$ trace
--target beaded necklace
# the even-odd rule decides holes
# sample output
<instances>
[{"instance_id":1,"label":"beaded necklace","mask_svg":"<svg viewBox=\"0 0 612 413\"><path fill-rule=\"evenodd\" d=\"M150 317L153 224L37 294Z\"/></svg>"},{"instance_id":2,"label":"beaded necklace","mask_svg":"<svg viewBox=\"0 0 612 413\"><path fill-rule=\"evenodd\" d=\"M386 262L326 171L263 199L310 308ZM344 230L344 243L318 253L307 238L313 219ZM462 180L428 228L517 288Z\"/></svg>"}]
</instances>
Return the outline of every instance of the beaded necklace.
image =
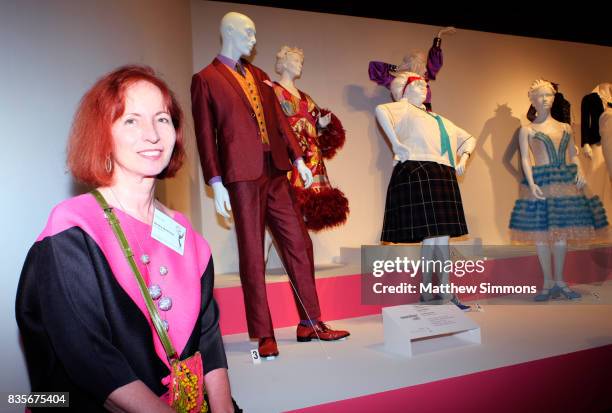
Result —
<instances>
[{"instance_id":1,"label":"beaded necklace","mask_svg":"<svg viewBox=\"0 0 612 413\"><path fill-rule=\"evenodd\" d=\"M149 255L145 253L138 236L136 236L132 230L131 226L128 226L128 230L136 241L139 249L140 256L140 260L144 265L147 272L148 284L148 290L151 297L161 311L160 314L165 330L169 331L169 324L166 318L166 313L172 309L172 298L164 295L160 284L163 284L163 280L169 271L167 266L163 265L159 266L158 270L161 277L160 283L153 283L150 267L151 259ZM123 211L127 211L111 187L109 188L113 196ZM157 209L154 205L154 210Z\"/></svg>"}]
</instances>

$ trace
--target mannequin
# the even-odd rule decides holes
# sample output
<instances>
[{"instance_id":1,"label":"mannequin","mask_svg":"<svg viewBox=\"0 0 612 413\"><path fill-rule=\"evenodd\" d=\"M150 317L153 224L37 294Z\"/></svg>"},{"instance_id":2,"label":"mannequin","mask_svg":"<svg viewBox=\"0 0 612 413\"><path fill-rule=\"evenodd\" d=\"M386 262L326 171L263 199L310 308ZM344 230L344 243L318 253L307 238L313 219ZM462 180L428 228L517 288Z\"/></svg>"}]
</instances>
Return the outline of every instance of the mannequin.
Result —
<instances>
[{"instance_id":1,"label":"mannequin","mask_svg":"<svg viewBox=\"0 0 612 413\"><path fill-rule=\"evenodd\" d=\"M285 46L278 53L276 59L276 70L281 76L280 80L274 84L274 91L304 153L304 161L313 174L313 183L308 189L303 186L295 166L288 176L299 207L308 229L316 231L341 225L346 221L349 210L348 201L340 190L331 186L323 160L332 158L340 147L344 144L345 134L340 121L330 112L321 110L310 96L296 88L295 79L301 76L304 56L302 50Z\"/></svg>"},{"instance_id":2,"label":"mannequin","mask_svg":"<svg viewBox=\"0 0 612 413\"><path fill-rule=\"evenodd\" d=\"M518 241L531 241L536 243L537 251L544 278L543 290L534 297L535 301L545 301L562 295L568 299L578 299L581 295L568 287L564 280L563 270L568 240L583 240L593 238L608 225L603 206L598 197L587 198L583 191L586 182L577 163L577 152L572 137L572 131L570 125L559 122L550 115L555 93L555 89L551 83L542 79L534 81L527 94L536 110L537 115L533 122L521 128L519 135L521 158L525 179L522 183L520 199L516 201L510 223L512 239ZM530 148L535 162L532 167L530 156ZM570 163L566 164L566 157L569 150Z\"/></svg>"},{"instance_id":3,"label":"mannequin","mask_svg":"<svg viewBox=\"0 0 612 413\"><path fill-rule=\"evenodd\" d=\"M606 109L612 107L612 83L601 83L595 87L591 93L583 97L581 104L581 141L586 157L592 159L592 145L601 144L601 138L599 126L599 118ZM607 163L612 162L606 158Z\"/></svg>"},{"instance_id":4,"label":"mannequin","mask_svg":"<svg viewBox=\"0 0 612 413\"><path fill-rule=\"evenodd\" d=\"M221 53L210 64L193 76L191 88L193 118L201 164L206 183L213 187L216 212L227 219L233 210L238 245L240 274L250 337L259 339L260 357L273 358L279 354L266 295L264 252L264 233L267 224L277 242L279 252L293 288L297 307L301 320L296 333L298 341L309 341L313 339L336 340L348 336L349 332L332 330L320 320L320 309L315 285L312 243L302 220L297 213L286 177L292 162L306 188L312 184L312 174L302 159L303 153L277 101L269 78L263 71L241 58L250 55L256 41L254 21L242 14L231 12L223 16L220 27L222 43Z\"/></svg>"},{"instance_id":5,"label":"mannequin","mask_svg":"<svg viewBox=\"0 0 612 413\"><path fill-rule=\"evenodd\" d=\"M611 180L612 180L612 108L608 107L602 114L599 119L599 129L601 137L601 142L603 155L606 162L608 173Z\"/></svg>"},{"instance_id":6,"label":"mannequin","mask_svg":"<svg viewBox=\"0 0 612 413\"><path fill-rule=\"evenodd\" d=\"M376 61L370 61L368 70L370 79L380 85L389 88L393 79L398 73L405 72L417 73L425 79L427 83L427 95L424 104L428 112L432 110L431 101L431 91L428 82L435 79L443 64L443 56L441 46L442 36L455 34L457 30L453 27L447 27L439 30L437 34L434 38L433 43L426 57L422 50L412 50L403 60L401 64L397 65Z\"/></svg>"},{"instance_id":7,"label":"mannequin","mask_svg":"<svg viewBox=\"0 0 612 413\"><path fill-rule=\"evenodd\" d=\"M468 234L458 183L455 175L463 175L469 157L475 146L475 139L450 121L432 112L427 112L424 104L427 94L427 85L425 79L417 73L404 72L398 74L391 84L391 91L396 102L380 105L376 109L376 117L391 143L396 163L388 188L381 241L395 243L422 242L422 256L426 259L432 259L438 253L436 258L443 261L450 259L449 238ZM470 308L460 303L456 296L447 295L442 297L445 301L449 299L462 309ZM449 273L437 274L440 285L449 285ZM424 271L422 284L432 284L432 273ZM422 294L422 301L430 301L434 297ZM456 163L457 154L461 159Z\"/></svg>"},{"instance_id":8,"label":"mannequin","mask_svg":"<svg viewBox=\"0 0 612 413\"><path fill-rule=\"evenodd\" d=\"M238 13L230 12L223 17L221 25L222 48L220 54L234 61L238 61L243 57L250 55L256 42L255 35L255 26L251 19L244 15ZM227 190L221 181L214 181L211 186L213 188L216 211L225 218L230 218L231 204ZM312 182L312 177L301 158L296 161L296 166L306 186L310 186Z\"/></svg>"}]
</instances>

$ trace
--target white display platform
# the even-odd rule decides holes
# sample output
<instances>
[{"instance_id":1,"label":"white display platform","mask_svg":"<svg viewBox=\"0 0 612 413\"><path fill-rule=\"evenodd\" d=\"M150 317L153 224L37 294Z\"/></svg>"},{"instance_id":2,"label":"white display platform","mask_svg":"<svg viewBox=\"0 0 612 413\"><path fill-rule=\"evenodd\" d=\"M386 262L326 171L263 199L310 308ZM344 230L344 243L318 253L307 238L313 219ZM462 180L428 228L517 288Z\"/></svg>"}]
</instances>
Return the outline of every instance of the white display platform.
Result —
<instances>
[{"instance_id":1,"label":"white display platform","mask_svg":"<svg viewBox=\"0 0 612 413\"><path fill-rule=\"evenodd\" d=\"M387 391L541 359L612 344L612 305L597 305L598 302L612 302L612 280L601 285L578 285L574 287L585 296L580 303L561 300L523 305L502 305L514 302L511 297L495 299L501 305L488 305L482 301L484 312L470 312L465 315L479 325L482 332L482 344L435 351L409 358L388 353L384 347L384 334L381 314L330 322L333 327L348 329L352 334L346 341L298 343L295 338L295 327L275 329L280 355L277 359L253 365L249 351L257 346L257 342L248 340L246 333L223 336L227 354L232 392L241 407L250 413L274 413ZM597 292L600 301L593 296L592 292Z\"/></svg>"},{"instance_id":2,"label":"white display platform","mask_svg":"<svg viewBox=\"0 0 612 413\"><path fill-rule=\"evenodd\" d=\"M386 350L392 353L409 357L434 351L481 343L481 334L480 327L476 323L453 304L445 305L401 305L382 308L382 314L385 346Z\"/></svg>"}]
</instances>

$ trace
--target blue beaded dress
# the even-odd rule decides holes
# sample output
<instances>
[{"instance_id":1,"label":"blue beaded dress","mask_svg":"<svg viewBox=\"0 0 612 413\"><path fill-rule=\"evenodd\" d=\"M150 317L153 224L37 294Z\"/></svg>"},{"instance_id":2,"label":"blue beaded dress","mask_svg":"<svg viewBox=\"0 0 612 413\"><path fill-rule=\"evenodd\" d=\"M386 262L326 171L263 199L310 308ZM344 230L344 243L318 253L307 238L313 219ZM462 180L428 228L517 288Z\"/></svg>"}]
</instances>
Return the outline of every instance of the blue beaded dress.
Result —
<instances>
[{"instance_id":1,"label":"blue beaded dress","mask_svg":"<svg viewBox=\"0 0 612 413\"><path fill-rule=\"evenodd\" d=\"M549 242L593 239L602 236L608 225L606 214L599 196L587 197L582 189L576 187L577 165L573 163L566 164L566 153L571 135L564 131L558 150L549 136L537 130L532 139L539 141L544 145L550 163L532 167L533 180L541 189L546 199L542 200L536 198L532 195L526 179L521 182L520 197L515 203L509 224L512 240L526 242Z\"/></svg>"}]
</instances>

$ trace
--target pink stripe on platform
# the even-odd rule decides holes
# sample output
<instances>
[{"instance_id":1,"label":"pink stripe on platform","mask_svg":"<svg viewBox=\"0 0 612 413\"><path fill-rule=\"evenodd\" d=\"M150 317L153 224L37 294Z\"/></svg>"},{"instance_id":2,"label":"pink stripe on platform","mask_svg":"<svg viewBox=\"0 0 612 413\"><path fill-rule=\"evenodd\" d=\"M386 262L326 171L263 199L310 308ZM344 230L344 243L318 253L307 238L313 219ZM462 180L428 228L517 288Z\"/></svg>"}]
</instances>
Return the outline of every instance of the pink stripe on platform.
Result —
<instances>
[{"instance_id":1,"label":"pink stripe on platform","mask_svg":"<svg viewBox=\"0 0 612 413\"><path fill-rule=\"evenodd\" d=\"M284 413L404 413L408 412L431 413L447 412L492 413L568 412L593 413L609 412L612 406L612 345L600 347L509 366L399 389L290 411Z\"/></svg>"},{"instance_id":2,"label":"pink stripe on platform","mask_svg":"<svg viewBox=\"0 0 612 413\"><path fill-rule=\"evenodd\" d=\"M375 305L362 305L361 286L361 274L354 274L315 279L322 313L322 319L326 321L380 314L382 307L416 302L418 297L414 296L400 297L397 303L386 298ZM543 280L537 256L533 256L498 259L492 259L487 262L485 273L477 279L462 279L452 278L459 285L495 280L497 284L516 285L537 283L539 289ZM567 252L564 274L568 284L601 282L612 278L612 246L587 250ZM244 305L241 286L216 288L214 294L220 308L220 327L223 335L242 333L247 331ZM267 293L274 326L276 328L295 326L299 320L289 282L267 283ZM473 300L487 298L481 293L461 296L461 300Z\"/></svg>"},{"instance_id":3,"label":"pink stripe on platform","mask_svg":"<svg viewBox=\"0 0 612 413\"><path fill-rule=\"evenodd\" d=\"M317 279L316 283L322 314L325 321L379 314L382 307L377 305L373 306L361 304L361 275L357 274ZM214 295L220 307L220 324L222 335L242 333L247 331L244 305L241 286L215 289ZM279 328L298 325L299 319L289 282L278 282L266 284L267 294L274 327Z\"/></svg>"}]
</instances>

